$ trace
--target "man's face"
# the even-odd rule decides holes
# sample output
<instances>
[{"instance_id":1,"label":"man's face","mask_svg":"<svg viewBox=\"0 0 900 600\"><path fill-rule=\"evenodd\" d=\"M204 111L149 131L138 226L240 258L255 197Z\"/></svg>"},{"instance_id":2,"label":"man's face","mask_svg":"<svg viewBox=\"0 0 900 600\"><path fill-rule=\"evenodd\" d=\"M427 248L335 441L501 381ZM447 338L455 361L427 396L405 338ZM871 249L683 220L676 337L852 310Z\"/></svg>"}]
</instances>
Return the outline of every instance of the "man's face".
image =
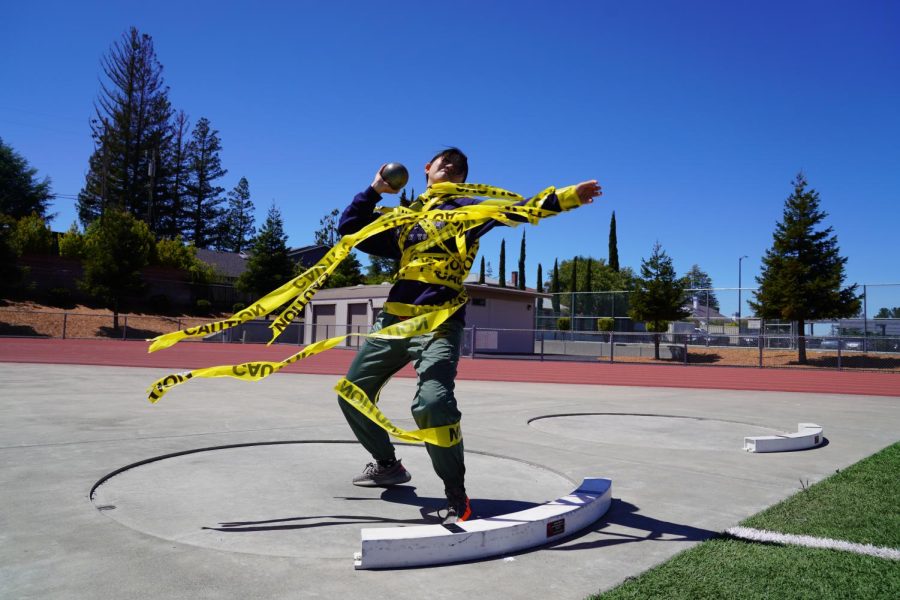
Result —
<instances>
[{"instance_id":1,"label":"man's face","mask_svg":"<svg viewBox=\"0 0 900 600\"><path fill-rule=\"evenodd\" d=\"M465 175L461 168L454 161L452 156L444 155L425 165L425 172L428 186L442 182L463 183Z\"/></svg>"}]
</instances>

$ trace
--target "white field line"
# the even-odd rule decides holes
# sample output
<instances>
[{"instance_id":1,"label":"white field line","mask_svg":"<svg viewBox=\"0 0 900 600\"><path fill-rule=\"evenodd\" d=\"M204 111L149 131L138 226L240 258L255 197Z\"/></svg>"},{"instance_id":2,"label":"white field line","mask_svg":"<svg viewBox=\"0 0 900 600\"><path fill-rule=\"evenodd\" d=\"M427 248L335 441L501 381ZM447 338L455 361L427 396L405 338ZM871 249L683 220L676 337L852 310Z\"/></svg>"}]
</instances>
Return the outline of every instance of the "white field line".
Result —
<instances>
[{"instance_id":1,"label":"white field line","mask_svg":"<svg viewBox=\"0 0 900 600\"><path fill-rule=\"evenodd\" d=\"M753 541L795 545L813 548L833 549L874 556L880 558L892 560L900 560L900 550L883 547L877 547L870 544L861 544L838 540L802 535L787 534L745 527L733 527L726 530L727 534L737 538Z\"/></svg>"}]
</instances>

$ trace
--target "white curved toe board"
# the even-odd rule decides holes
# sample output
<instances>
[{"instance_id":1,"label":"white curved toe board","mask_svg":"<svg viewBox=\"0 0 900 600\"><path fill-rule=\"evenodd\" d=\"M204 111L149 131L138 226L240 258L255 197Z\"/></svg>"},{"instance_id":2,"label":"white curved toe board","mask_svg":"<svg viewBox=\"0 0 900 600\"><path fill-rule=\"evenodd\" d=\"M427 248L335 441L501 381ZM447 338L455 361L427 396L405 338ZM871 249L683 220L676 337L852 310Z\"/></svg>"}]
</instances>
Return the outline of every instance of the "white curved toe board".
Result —
<instances>
[{"instance_id":1,"label":"white curved toe board","mask_svg":"<svg viewBox=\"0 0 900 600\"><path fill-rule=\"evenodd\" d=\"M759 453L766 452L778 452L799 450L811 448L820 445L824 440L822 427L813 423L798 423L798 433L770 436L748 437L744 438L744 447L746 451Z\"/></svg>"},{"instance_id":2,"label":"white curved toe board","mask_svg":"<svg viewBox=\"0 0 900 600\"><path fill-rule=\"evenodd\" d=\"M364 569L410 567L443 564L485 558L536 547L570 535L592 524L608 510L611 502L611 480L600 478L586 478L576 490L558 499L523 511L446 526L436 525L384 528L365 528L361 530L362 545L361 552L356 555L355 568Z\"/></svg>"}]
</instances>

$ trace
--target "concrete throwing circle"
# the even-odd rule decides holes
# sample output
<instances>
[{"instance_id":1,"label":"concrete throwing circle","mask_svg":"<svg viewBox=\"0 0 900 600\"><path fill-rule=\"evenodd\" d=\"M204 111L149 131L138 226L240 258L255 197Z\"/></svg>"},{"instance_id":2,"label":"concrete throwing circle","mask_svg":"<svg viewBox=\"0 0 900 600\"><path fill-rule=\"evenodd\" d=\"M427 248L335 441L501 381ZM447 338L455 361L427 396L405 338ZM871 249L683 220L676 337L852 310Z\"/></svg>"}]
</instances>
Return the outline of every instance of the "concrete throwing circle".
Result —
<instances>
[{"instance_id":1,"label":"concrete throwing circle","mask_svg":"<svg viewBox=\"0 0 900 600\"><path fill-rule=\"evenodd\" d=\"M784 433L778 430L756 424L699 417L652 414L604 413L580 413L541 416L529 420L529 424L540 431L559 437L626 446L682 450L742 450L744 437Z\"/></svg>"},{"instance_id":2,"label":"concrete throwing circle","mask_svg":"<svg viewBox=\"0 0 900 600\"><path fill-rule=\"evenodd\" d=\"M414 477L408 484L387 489L354 487L350 482L369 459L357 442L297 441L208 448L154 458L117 470L95 484L91 497L96 508L123 525L160 538L219 550L290 557L311 563L327 559L351 560L360 548L360 529L440 523L434 511L445 506L442 481L435 475L424 446L398 445L398 456ZM573 481L558 473L517 459L466 451L467 487L476 516L485 517L523 510L571 492Z\"/></svg>"}]
</instances>

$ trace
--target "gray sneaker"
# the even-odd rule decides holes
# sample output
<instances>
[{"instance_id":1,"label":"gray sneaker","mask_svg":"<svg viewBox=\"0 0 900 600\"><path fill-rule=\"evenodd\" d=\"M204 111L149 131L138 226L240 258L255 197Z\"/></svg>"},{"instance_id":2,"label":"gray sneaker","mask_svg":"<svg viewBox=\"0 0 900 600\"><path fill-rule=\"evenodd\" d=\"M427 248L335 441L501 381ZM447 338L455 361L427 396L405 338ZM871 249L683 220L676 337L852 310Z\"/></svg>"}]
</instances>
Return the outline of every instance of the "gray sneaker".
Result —
<instances>
[{"instance_id":1,"label":"gray sneaker","mask_svg":"<svg viewBox=\"0 0 900 600\"><path fill-rule=\"evenodd\" d=\"M352 483L357 486L364 487L384 487L406 483L411 480L411 475L402 465L400 460L396 460L391 466L385 467L376 462L367 464L362 473L353 478Z\"/></svg>"}]
</instances>

